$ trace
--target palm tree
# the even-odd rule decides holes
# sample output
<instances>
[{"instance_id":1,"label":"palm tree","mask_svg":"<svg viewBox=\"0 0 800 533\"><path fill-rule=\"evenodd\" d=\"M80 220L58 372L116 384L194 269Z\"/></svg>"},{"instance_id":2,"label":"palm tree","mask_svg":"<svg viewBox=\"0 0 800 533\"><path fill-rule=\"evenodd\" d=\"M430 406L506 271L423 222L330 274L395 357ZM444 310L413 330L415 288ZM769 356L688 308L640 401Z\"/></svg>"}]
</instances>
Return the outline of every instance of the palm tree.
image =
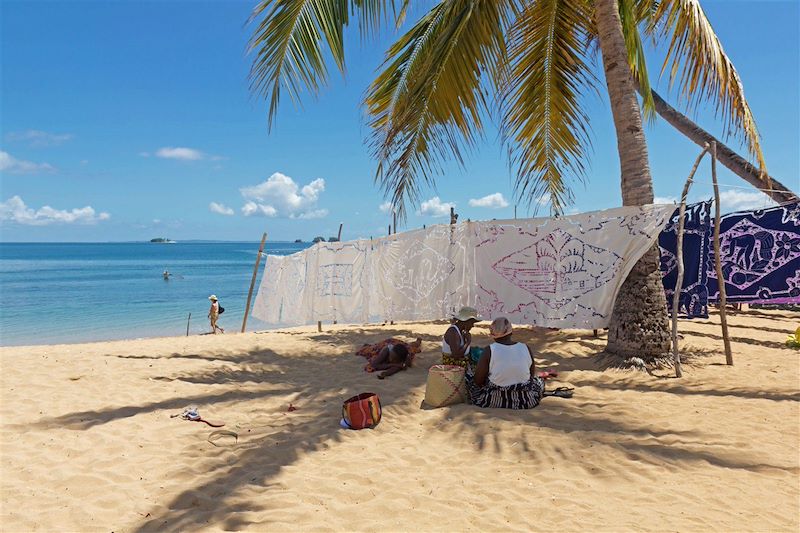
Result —
<instances>
[{"instance_id":1,"label":"palm tree","mask_svg":"<svg viewBox=\"0 0 800 533\"><path fill-rule=\"evenodd\" d=\"M465 152L474 147L489 116L497 118L516 174L515 194L528 203L547 195L553 213L559 213L574 200L568 179L585 180L585 161L591 142L588 116L582 105L585 93L598 90L599 81L592 72L594 50L600 49L618 142L623 205L644 205L654 200L637 87L643 91L642 106L647 117L655 113L641 37L670 42L662 69L678 87L681 98L692 104L712 101L727 129L740 137L765 170L758 133L738 77L697 0L440 0L425 13L388 49L383 69L368 89L365 102L372 132L369 144L378 163L376 178L403 221L407 204L419 203L421 186L433 185L444 161L455 159L463 164ZM343 72L345 61L343 33L353 19L363 34L372 35L393 19L399 27L410 9L411 0L262 0L253 13L251 89L269 100L269 122L272 126L282 89L297 102L303 87L314 94L327 82L326 52ZM669 337L656 246L633 268L618 297L609 332L608 351L622 355L656 356L668 351Z\"/></svg>"},{"instance_id":2,"label":"palm tree","mask_svg":"<svg viewBox=\"0 0 800 533\"><path fill-rule=\"evenodd\" d=\"M712 142L716 143L717 159L730 170L752 186L761 190L777 203L794 202L800 200L797 194L775 178L769 175L748 161L725 144L668 103L655 91L651 89L651 94L657 114L667 122L697 145L701 147ZM769 189L762 189L766 183Z\"/></svg>"}]
</instances>

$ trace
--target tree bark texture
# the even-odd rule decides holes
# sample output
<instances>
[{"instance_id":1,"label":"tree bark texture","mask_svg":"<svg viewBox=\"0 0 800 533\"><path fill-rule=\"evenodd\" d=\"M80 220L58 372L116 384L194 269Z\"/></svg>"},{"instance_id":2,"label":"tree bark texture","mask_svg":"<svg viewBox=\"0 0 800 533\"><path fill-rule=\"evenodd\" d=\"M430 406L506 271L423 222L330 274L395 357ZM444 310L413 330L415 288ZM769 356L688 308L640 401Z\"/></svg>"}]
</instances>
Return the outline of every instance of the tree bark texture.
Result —
<instances>
[{"instance_id":1,"label":"tree bark texture","mask_svg":"<svg viewBox=\"0 0 800 533\"><path fill-rule=\"evenodd\" d=\"M762 180L760 173L760 169L735 152L683 114L674 108L662 98L655 91L651 90L656 112L666 121L681 133L693 142L702 147L715 141L717 148L717 157L718 161L755 188L762 189L773 200L778 203L797 201L800 197L774 178L768 175Z\"/></svg>"},{"instance_id":2,"label":"tree bark texture","mask_svg":"<svg viewBox=\"0 0 800 533\"><path fill-rule=\"evenodd\" d=\"M646 144L636 89L627 61L627 56L619 12L618 0L595 0L595 15L607 86L616 131L621 173L621 188L624 207L653 203L653 189ZM659 265L659 251L656 243L635 266L622 286L616 300L609 327L607 351L622 357L638 356L647 359L663 356L669 352L670 340L665 297Z\"/></svg>"}]
</instances>

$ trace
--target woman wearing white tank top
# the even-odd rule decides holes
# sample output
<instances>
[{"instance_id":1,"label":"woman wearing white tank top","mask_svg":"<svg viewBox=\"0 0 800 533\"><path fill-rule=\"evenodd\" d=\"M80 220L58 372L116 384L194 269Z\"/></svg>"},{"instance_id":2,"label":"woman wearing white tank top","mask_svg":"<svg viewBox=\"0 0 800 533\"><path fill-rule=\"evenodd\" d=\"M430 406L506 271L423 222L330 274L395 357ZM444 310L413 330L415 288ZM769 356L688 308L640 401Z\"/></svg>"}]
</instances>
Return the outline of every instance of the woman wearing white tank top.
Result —
<instances>
[{"instance_id":1,"label":"woman wearing white tank top","mask_svg":"<svg viewBox=\"0 0 800 533\"><path fill-rule=\"evenodd\" d=\"M442 364L449 365L458 365L466 368L471 344L471 329L479 318L475 309L470 307L462 307L457 314L453 316L454 322L448 328L443 337L442 344Z\"/></svg>"},{"instance_id":2,"label":"woman wearing white tank top","mask_svg":"<svg viewBox=\"0 0 800 533\"><path fill-rule=\"evenodd\" d=\"M494 320L490 327L490 333L495 342L484 350L473 375L467 375L467 384L472 403L479 407L487 407L521 409L529 409L537 406L544 395L544 379L535 375L535 364L532 352L526 344L512 341L512 325L507 318L501 317Z\"/></svg>"}]
</instances>

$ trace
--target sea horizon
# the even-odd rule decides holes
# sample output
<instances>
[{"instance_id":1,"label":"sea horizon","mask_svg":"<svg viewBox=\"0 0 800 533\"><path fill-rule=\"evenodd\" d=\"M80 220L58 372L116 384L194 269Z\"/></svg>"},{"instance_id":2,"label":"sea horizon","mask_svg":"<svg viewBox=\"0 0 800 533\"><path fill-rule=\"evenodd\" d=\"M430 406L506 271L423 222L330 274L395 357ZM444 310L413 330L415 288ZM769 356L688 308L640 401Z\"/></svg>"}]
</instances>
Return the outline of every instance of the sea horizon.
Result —
<instances>
[{"instance_id":1,"label":"sea horizon","mask_svg":"<svg viewBox=\"0 0 800 533\"><path fill-rule=\"evenodd\" d=\"M207 316L209 295L216 294L225 310L219 321L227 331L240 331L247 298L260 241L179 241L166 247L147 241L124 242L69 243L61 242L0 243L0 291L4 304L0 310L0 346L10 346L73 343L184 335L188 327L190 335L209 332ZM310 242L267 241L264 250L266 254L287 255L311 246ZM253 317L248 317L247 331L269 328ZM261 260L252 299L257 293L264 266ZM165 270L171 273L167 280L162 276Z\"/></svg>"}]
</instances>

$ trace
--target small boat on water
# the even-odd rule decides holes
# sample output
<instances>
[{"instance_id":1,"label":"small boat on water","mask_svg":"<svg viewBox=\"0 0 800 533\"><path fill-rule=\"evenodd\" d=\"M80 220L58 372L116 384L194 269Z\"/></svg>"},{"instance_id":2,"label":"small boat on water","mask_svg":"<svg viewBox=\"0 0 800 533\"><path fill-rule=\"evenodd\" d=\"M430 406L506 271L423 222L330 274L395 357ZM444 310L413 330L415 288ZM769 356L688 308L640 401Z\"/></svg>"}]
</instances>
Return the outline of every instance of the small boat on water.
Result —
<instances>
[{"instance_id":1,"label":"small boat on water","mask_svg":"<svg viewBox=\"0 0 800 533\"><path fill-rule=\"evenodd\" d=\"M177 242L176 241L166 238L161 237L163 238L155 238L150 240L151 243L173 244Z\"/></svg>"}]
</instances>

